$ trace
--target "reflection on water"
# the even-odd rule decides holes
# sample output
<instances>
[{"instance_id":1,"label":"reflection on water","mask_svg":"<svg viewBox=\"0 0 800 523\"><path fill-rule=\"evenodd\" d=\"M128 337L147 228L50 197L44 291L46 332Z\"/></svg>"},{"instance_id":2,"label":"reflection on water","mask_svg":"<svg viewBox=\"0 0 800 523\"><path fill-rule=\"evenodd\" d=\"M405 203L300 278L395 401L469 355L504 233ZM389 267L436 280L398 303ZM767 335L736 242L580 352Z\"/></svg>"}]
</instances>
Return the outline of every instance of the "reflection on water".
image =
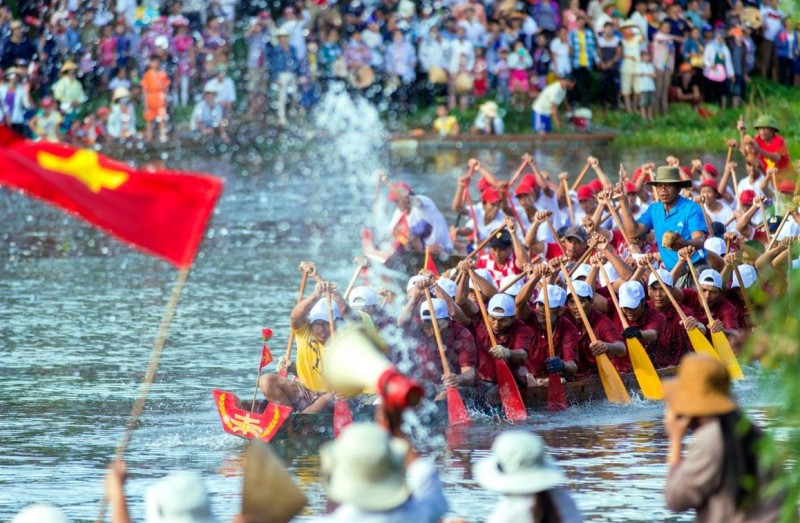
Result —
<instances>
[{"instance_id":1,"label":"reflection on water","mask_svg":"<svg viewBox=\"0 0 800 523\"><path fill-rule=\"evenodd\" d=\"M289 313L299 279L296 266L301 259L317 260L321 274L344 285L352 272L351 258L359 252L359 228L370 225L376 167L390 168L391 177L408 181L419 192L431 196L446 214L456 181L471 153L500 175L509 176L524 151L499 148L482 151L459 150L437 155L423 150L404 155L379 149L382 132L362 106L343 107L337 99L327 101L337 111L349 112L348 126L320 117L318 124L326 138L312 138L312 147L225 156L195 152L164 158L168 166L213 173L225 179L226 187L177 311L156 383L126 455L132 475L127 488L135 518L142 520L144 491L153 480L174 469L201 470L213 495L215 511L224 522L238 510L241 480L236 463L244 442L222 433L209 390L220 387L249 398L260 353L260 327L271 326L276 332L273 351L279 357L286 340ZM64 507L73 520L93 520L102 491L102 474L123 431L124 424L149 359L153 338L176 273L161 262L147 258L40 204L4 190L0 192L0 256L0 377L0 520L7 520L25 504L45 499ZM557 414L533 413L526 426L542 434L567 472L578 503L591 520L670 520L661 498L665 449L658 406L639 401L624 408L600 403ZM469 464L487 454L492 438L503 428L486 419L464 434L429 433L418 442L441 463L453 512L475 522L488 514L496 498L476 487ZM639 161L664 159L665 153L570 146L532 151L539 166L555 175L564 169L576 174L591 151L613 178L621 161L631 170ZM277 445L310 498L309 516L326 508L315 441L289 441ZM762 404L750 379L741 389L746 405Z\"/></svg>"}]
</instances>

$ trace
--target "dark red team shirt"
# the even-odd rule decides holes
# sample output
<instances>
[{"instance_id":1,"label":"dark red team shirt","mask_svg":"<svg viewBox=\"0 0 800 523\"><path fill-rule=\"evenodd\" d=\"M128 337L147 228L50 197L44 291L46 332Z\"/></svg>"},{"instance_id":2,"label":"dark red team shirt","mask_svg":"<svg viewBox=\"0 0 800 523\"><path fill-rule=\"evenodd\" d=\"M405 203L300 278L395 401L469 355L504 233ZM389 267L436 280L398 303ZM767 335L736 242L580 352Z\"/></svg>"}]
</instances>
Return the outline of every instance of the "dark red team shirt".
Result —
<instances>
[{"instance_id":1,"label":"dark red team shirt","mask_svg":"<svg viewBox=\"0 0 800 523\"><path fill-rule=\"evenodd\" d=\"M528 372L538 378L548 376L545 361L549 356L549 348L545 326L539 326L534 311L526 323L532 332L532 342L526 366ZM570 319L568 319L566 314L561 314L555 323L553 339L555 355L565 361L577 361L577 351L579 334L577 329Z\"/></svg>"},{"instance_id":2,"label":"dark red team shirt","mask_svg":"<svg viewBox=\"0 0 800 523\"><path fill-rule=\"evenodd\" d=\"M681 319L674 307L670 305L666 310L660 312L664 315L666 322L664 329L659 334L659 346L657 350L650 355L653 365L658 369L670 366L678 365L681 357L685 354L693 350L686 331L681 323ZM686 316L694 316L694 312L687 306L681 305L682 310Z\"/></svg>"},{"instance_id":3,"label":"dark red team shirt","mask_svg":"<svg viewBox=\"0 0 800 523\"><path fill-rule=\"evenodd\" d=\"M443 343L445 347L446 358L451 371L455 374L460 374L463 367L470 367L477 368L478 362L477 350L473 336L469 330L456 322L452 320L447 333L443 338ZM414 361L415 367L411 374L420 379L440 383L444 372L435 338L428 338L422 330L421 320L414 319L414 337L417 342L417 346L413 352L415 356Z\"/></svg>"},{"instance_id":4,"label":"dark red team shirt","mask_svg":"<svg viewBox=\"0 0 800 523\"><path fill-rule=\"evenodd\" d=\"M739 329L736 310L734 306L725 297L721 296L715 304L709 306L714 319L723 323L725 329L734 330ZM695 312L695 318L704 325L708 326L708 318L698 296L697 290L687 288L682 290L684 294L684 303ZM710 340L710 331L707 331L707 336Z\"/></svg>"},{"instance_id":5,"label":"dark red team shirt","mask_svg":"<svg viewBox=\"0 0 800 523\"><path fill-rule=\"evenodd\" d=\"M751 328L750 316L747 309L746 304L738 288L732 288L725 297L733 306L736 312L736 316L737 322L740 328L750 330Z\"/></svg>"},{"instance_id":6,"label":"dark red team shirt","mask_svg":"<svg viewBox=\"0 0 800 523\"><path fill-rule=\"evenodd\" d=\"M574 319L579 336L578 341L578 356L576 377L580 377L598 374L596 359L590 348L591 341L587 331L583 327L582 321L578 318ZM592 309L588 316L589 322L598 340L609 343L624 342L624 338L608 317L600 312ZM609 358L618 370L631 367L628 356L617 357L609 355Z\"/></svg>"},{"instance_id":7,"label":"dark red team shirt","mask_svg":"<svg viewBox=\"0 0 800 523\"><path fill-rule=\"evenodd\" d=\"M473 319L473 329L477 348L478 364L476 372L478 379L489 382L496 383L496 360L489 352L492 344L481 316L477 315ZM508 331L502 335L495 335L498 344L512 350L525 350L529 355L532 334L530 329L522 321L515 319ZM521 384L525 385L519 372L522 366L507 361L509 368Z\"/></svg>"},{"instance_id":8,"label":"dark red team shirt","mask_svg":"<svg viewBox=\"0 0 800 523\"><path fill-rule=\"evenodd\" d=\"M662 332L665 328L666 322L664 315L648 304L645 312L637 322L628 321L629 326L638 328L643 331L646 330L654 330L658 333ZM648 343L641 342L647 353L651 356L659 351L660 340L658 340ZM619 315L615 315L613 321L614 325L620 332L624 331ZM619 372L632 372L632 367L628 357L627 367L617 367Z\"/></svg>"}]
</instances>

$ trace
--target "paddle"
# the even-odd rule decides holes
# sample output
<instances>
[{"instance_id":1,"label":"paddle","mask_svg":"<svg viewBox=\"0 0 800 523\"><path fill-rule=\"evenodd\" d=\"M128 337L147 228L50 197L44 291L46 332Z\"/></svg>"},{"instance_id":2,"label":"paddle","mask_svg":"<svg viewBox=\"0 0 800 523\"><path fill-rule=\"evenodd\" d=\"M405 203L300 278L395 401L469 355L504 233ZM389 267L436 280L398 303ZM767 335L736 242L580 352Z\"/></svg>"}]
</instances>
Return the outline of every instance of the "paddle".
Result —
<instances>
[{"instance_id":1,"label":"paddle","mask_svg":"<svg viewBox=\"0 0 800 523\"><path fill-rule=\"evenodd\" d=\"M547 410L554 411L565 410L567 407L567 403L564 389L560 373L548 373L548 383ZM542 293L544 305L549 356L551 358L555 358L552 330L552 320L550 311L549 302L547 278L545 276L542 280Z\"/></svg>"},{"instance_id":2,"label":"paddle","mask_svg":"<svg viewBox=\"0 0 800 523\"><path fill-rule=\"evenodd\" d=\"M636 378L644 395L648 399L659 400L663 398L663 393L660 379L651 361L639 339L635 338L626 338L626 344ZM621 322L624 330L630 326L619 304L618 299L614 291L610 280L604 266L600 264L600 274L608 289L610 296Z\"/></svg>"},{"instance_id":3,"label":"paddle","mask_svg":"<svg viewBox=\"0 0 800 523\"><path fill-rule=\"evenodd\" d=\"M355 260L357 266L353 274L343 295L343 299L347 301L352 290L358 277L362 272L365 268L369 266L369 259L364 256L358 256Z\"/></svg>"},{"instance_id":4,"label":"paddle","mask_svg":"<svg viewBox=\"0 0 800 523\"><path fill-rule=\"evenodd\" d=\"M497 380L500 396L506 417L511 421L519 421L527 419L527 413L517 384L507 364L502 359L495 359ZM475 277L474 271L470 268L469 276L472 280L477 303L481 313L492 346L497 346L497 341L489 321L482 295Z\"/></svg>"},{"instance_id":5,"label":"paddle","mask_svg":"<svg viewBox=\"0 0 800 523\"><path fill-rule=\"evenodd\" d=\"M562 183L566 201L571 222L572 225L576 225L575 220L575 216L574 212L573 205L569 192L569 188L568 183L566 179L562 179Z\"/></svg>"},{"instance_id":6,"label":"paddle","mask_svg":"<svg viewBox=\"0 0 800 523\"><path fill-rule=\"evenodd\" d=\"M731 379L739 380L744 378L742 370L726 336L724 331L711 333L712 342L722 361L728 368ZM700 289L700 283L695 269L690 257L687 257L686 262L692 276L697 292L698 297L703 307L709 322L709 326L715 324L717 320L713 318L710 308L705 298Z\"/></svg>"},{"instance_id":7,"label":"paddle","mask_svg":"<svg viewBox=\"0 0 800 523\"><path fill-rule=\"evenodd\" d=\"M352 423L352 414L346 401L342 400L336 399L334 406L334 415L333 419L334 431L334 437L337 437L343 428ZM333 336L335 331L332 299L330 287L326 291L326 296L328 312L328 318L330 334L331 338Z\"/></svg>"},{"instance_id":8,"label":"paddle","mask_svg":"<svg viewBox=\"0 0 800 523\"><path fill-rule=\"evenodd\" d=\"M448 419L450 425L471 424L471 420L457 386L447 386L447 397ZM431 321L433 328L443 369L445 376L452 374L446 359L445 348L442 340L437 318L435 316L434 308L429 288L425 287L424 291L431 317Z\"/></svg>"},{"instance_id":9,"label":"paddle","mask_svg":"<svg viewBox=\"0 0 800 523\"><path fill-rule=\"evenodd\" d=\"M584 177L588 172L590 168L590 164L587 162L585 166L576 179L573 183L573 184L570 190L575 191Z\"/></svg>"},{"instance_id":10,"label":"paddle","mask_svg":"<svg viewBox=\"0 0 800 523\"><path fill-rule=\"evenodd\" d=\"M508 187L513 187L518 179L521 175L527 165L530 165L533 169L532 160L530 155L526 153L522 157L522 163L509 182Z\"/></svg>"},{"instance_id":11,"label":"paddle","mask_svg":"<svg viewBox=\"0 0 800 523\"><path fill-rule=\"evenodd\" d=\"M624 404L630 402L630 397L622 381L616 368L615 368L606 353L595 356L595 360L597 364L599 376L609 402ZM571 278L563 262L559 262L560 268L565 275L569 290L578 308L580 316L592 344L598 341L596 335L591 326L572 283Z\"/></svg>"},{"instance_id":12,"label":"paddle","mask_svg":"<svg viewBox=\"0 0 800 523\"><path fill-rule=\"evenodd\" d=\"M476 247L476 249L472 251L469 255L464 258L464 261L468 260L474 257L478 253L492 240L494 236L506 228L506 224L504 223L496 229Z\"/></svg>"},{"instance_id":13,"label":"paddle","mask_svg":"<svg viewBox=\"0 0 800 523\"><path fill-rule=\"evenodd\" d=\"M672 294L671 289L663 280L655 268L648 263L648 266L665 293L678 314L695 352L709 355L721 361L720 356L699 328L689 329L686 327L687 317L675 298Z\"/></svg>"},{"instance_id":14,"label":"paddle","mask_svg":"<svg viewBox=\"0 0 800 523\"><path fill-rule=\"evenodd\" d=\"M768 223L768 219L766 211L763 202L763 200L759 199L757 204L759 207L762 215L764 230L767 240L768 245L772 244L772 237L769 230Z\"/></svg>"}]
</instances>

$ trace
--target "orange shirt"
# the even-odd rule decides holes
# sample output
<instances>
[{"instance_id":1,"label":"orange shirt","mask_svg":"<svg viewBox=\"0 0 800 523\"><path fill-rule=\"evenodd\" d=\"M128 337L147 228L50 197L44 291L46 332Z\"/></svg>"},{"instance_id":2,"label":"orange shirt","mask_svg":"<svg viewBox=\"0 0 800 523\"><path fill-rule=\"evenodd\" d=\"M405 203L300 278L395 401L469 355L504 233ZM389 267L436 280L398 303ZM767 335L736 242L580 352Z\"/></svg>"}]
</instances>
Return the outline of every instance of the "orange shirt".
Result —
<instances>
[{"instance_id":1,"label":"orange shirt","mask_svg":"<svg viewBox=\"0 0 800 523\"><path fill-rule=\"evenodd\" d=\"M163 104L170 84L170 81L165 71L159 70L148 69L143 76L141 83L145 96L147 100L152 100L153 102L148 101L147 104L156 103Z\"/></svg>"}]
</instances>

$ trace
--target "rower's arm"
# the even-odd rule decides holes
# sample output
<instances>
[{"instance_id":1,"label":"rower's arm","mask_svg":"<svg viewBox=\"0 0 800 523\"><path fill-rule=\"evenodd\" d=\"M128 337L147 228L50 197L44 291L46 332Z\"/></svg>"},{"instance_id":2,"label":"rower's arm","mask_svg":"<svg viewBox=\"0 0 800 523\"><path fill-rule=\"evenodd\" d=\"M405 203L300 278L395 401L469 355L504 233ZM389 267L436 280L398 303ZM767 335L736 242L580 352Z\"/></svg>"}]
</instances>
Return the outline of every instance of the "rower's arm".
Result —
<instances>
[{"instance_id":1,"label":"rower's arm","mask_svg":"<svg viewBox=\"0 0 800 523\"><path fill-rule=\"evenodd\" d=\"M469 286L468 288L469 277L465 274L458 282L456 296L456 303L465 315L469 318L474 317L479 311L477 305L469 299ZM469 323L463 325L471 325L471 320Z\"/></svg>"},{"instance_id":2,"label":"rower's arm","mask_svg":"<svg viewBox=\"0 0 800 523\"><path fill-rule=\"evenodd\" d=\"M602 184L604 188L609 188L614 187L607 176L601 168L598 160L594 157L590 157L589 162L591 167Z\"/></svg>"},{"instance_id":3,"label":"rower's arm","mask_svg":"<svg viewBox=\"0 0 800 523\"><path fill-rule=\"evenodd\" d=\"M645 330L641 330L642 336L641 341L645 343L649 343L654 342L658 340L658 331L655 329L649 329Z\"/></svg>"},{"instance_id":4,"label":"rower's arm","mask_svg":"<svg viewBox=\"0 0 800 523\"><path fill-rule=\"evenodd\" d=\"M562 374L568 376L574 376L577 372L577 363L573 360L568 361L564 361L564 369Z\"/></svg>"},{"instance_id":5,"label":"rower's arm","mask_svg":"<svg viewBox=\"0 0 800 523\"><path fill-rule=\"evenodd\" d=\"M506 227L509 231L512 241L516 268L521 270L531 261L527 247L521 241L516 233L516 224L510 218L506 217Z\"/></svg>"},{"instance_id":6,"label":"rower's arm","mask_svg":"<svg viewBox=\"0 0 800 523\"><path fill-rule=\"evenodd\" d=\"M750 225L751 220L759 208L758 205L753 204L745 213L741 215L736 224L737 231L744 236L744 233Z\"/></svg>"},{"instance_id":7,"label":"rower's arm","mask_svg":"<svg viewBox=\"0 0 800 523\"><path fill-rule=\"evenodd\" d=\"M470 367L460 367L460 374L457 376L458 386L472 386L475 381L475 371L474 367L468 366Z\"/></svg>"},{"instance_id":8,"label":"rower's arm","mask_svg":"<svg viewBox=\"0 0 800 523\"><path fill-rule=\"evenodd\" d=\"M630 266L615 253L608 241L605 238L597 243L597 248L608 260L619 275L617 280L610 282L612 292L618 292L622 284L631 279L633 272Z\"/></svg>"},{"instance_id":9,"label":"rower's arm","mask_svg":"<svg viewBox=\"0 0 800 523\"><path fill-rule=\"evenodd\" d=\"M708 262L714 270L718 271L722 271L724 269L725 263L724 259L715 253L707 249L706 250L706 258Z\"/></svg>"},{"instance_id":10,"label":"rower's arm","mask_svg":"<svg viewBox=\"0 0 800 523\"><path fill-rule=\"evenodd\" d=\"M452 201L451 206L454 212L458 214L465 214L465 209L466 193L469 189L468 182L465 180L459 179L455 193Z\"/></svg>"},{"instance_id":11,"label":"rower's arm","mask_svg":"<svg viewBox=\"0 0 800 523\"><path fill-rule=\"evenodd\" d=\"M477 285L480 292L484 299L488 301L490 299L497 293L498 289L491 283L482 277L478 274L473 272L474 276L474 280L473 285Z\"/></svg>"},{"instance_id":12,"label":"rower's arm","mask_svg":"<svg viewBox=\"0 0 800 523\"><path fill-rule=\"evenodd\" d=\"M292 330L297 331L307 324L307 318L310 311L323 294L327 286L327 282L319 282L315 288L314 292L306 298L300 301L291 312L290 319L290 325Z\"/></svg>"},{"instance_id":13,"label":"rower's arm","mask_svg":"<svg viewBox=\"0 0 800 523\"><path fill-rule=\"evenodd\" d=\"M404 327L410 323L415 314L417 314L419 310L419 306L422 301L422 294L418 288L414 287L410 291L406 302L398 317L397 322L398 327Z\"/></svg>"},{"instance_id":14,"label":"rower's arm","mask_svg":"<svg viewBox=\"0 0 800 523\"><path fill-rule=\"evenodd\" d=\"M437 284L434 289L434 293L438 299L439 298L446 302L452 319L462 325L467 326L471 324L471 319L465 314L454 300L440 287Z\"/></svg>"},{"instance_id":15,"label":"rower's arm","mask_svg":"<svg viewBox=\"0 0 800 523\"><path fill-rule=\"evenodd\" d=\"M649 232L650 228L642 223L635 220L631 211L628 200L625 196L620 199L620 205L619 212L624 229L625 228L628 238L634 238L640 236ZM650 208L644 213L646 215Z\"/></svg>"},{"instance_id":16,"label":"rower's arm","mask_svg":"<svg viewBox=\"0 0 800 523\"><path fill-rule=\"evenodd\" d=\"M619 357L623 356L627 353L627 349L625 343L621 341L615 342L605 342L608 350L608 354Z\"/></svg>"}]
</instances>

